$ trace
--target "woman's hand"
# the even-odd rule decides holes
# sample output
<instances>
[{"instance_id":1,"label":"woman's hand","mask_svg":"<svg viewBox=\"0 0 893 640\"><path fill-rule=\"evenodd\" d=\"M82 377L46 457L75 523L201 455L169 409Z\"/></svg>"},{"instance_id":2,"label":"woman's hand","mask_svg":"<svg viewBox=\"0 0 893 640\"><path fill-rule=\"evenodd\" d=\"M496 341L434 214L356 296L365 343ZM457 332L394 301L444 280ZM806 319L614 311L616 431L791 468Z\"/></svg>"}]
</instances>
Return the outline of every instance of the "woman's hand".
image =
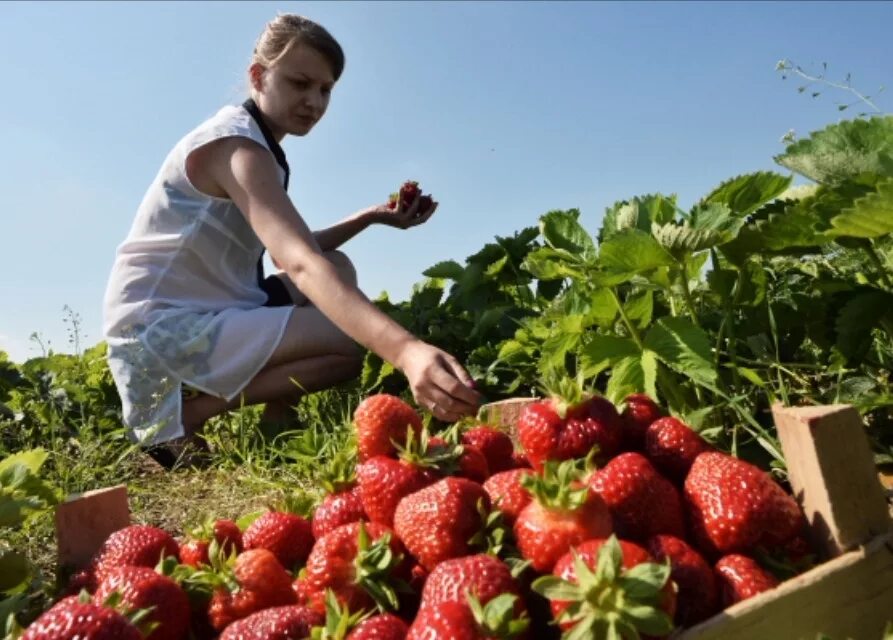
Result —
<instances>
[{"instance_id":1,"label":"woman's hand","mask_svg":"<svg viewBox=\"0 0 893 640\"><path fill-rule=\"evenodd\" d=\"M399 200L395 209L390 209L388 203L373 206L361 211L361 215L368 215L374 222L402 229L407 229L424 223L433 215L438 206L439 202L433 201L427 211L420 211L421 192L413 201L409 207L404 207Z\"/></svg>"},{"instance_id":2,"label":"woman's hand","mask_svg":"<svg viewBox=\"0 0 893 640\"><path fill-rule=\"evenodd\" d=\"M405 347L397 364L407 377L415 400L418 405L427 408L437 419L447 422L454 422L466 416L474 415L480 405L481 397L473 388L473 380L453 356L418 339Z\"/></svg>"}]
</instances>

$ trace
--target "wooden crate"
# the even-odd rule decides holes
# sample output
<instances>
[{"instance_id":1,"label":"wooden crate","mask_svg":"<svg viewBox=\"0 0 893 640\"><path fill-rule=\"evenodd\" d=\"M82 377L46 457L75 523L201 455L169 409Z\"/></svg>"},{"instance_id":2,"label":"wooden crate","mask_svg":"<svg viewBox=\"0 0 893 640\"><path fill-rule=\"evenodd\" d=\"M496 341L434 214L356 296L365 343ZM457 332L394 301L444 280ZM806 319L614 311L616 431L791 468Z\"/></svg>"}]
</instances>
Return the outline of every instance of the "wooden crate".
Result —
<instances>
[{"instance_id":1,"label":"wooden crate","mask_svg":"<svg viewBox=\"0 0 893 640\"><path fill-rule=\"evenodd\" d=\"M673 635L675 640L813 640L822 632L836 640L880 640L886 623L893 620L893 529L885 492L874 466L860 416L848 405L788 408L778 405L772 408L794 492L809 522L812 541L825 560L822 564L762 594L733 606L702 623ZM534 399L521 398L484 405L481 418L514 434L518 413Z\"/></svg>"}]
</instances>

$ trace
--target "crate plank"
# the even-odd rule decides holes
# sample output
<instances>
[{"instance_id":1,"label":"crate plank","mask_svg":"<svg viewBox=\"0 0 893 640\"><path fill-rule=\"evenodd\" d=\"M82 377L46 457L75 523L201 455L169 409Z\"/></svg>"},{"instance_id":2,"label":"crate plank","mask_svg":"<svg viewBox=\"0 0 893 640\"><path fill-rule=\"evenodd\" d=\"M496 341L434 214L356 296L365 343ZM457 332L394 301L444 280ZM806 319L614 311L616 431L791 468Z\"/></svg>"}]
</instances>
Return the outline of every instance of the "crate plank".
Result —
<instances>
[{"instance_id":1,"label":"crate plank","mask_svg":"<svg viewBox=\"0 0 893 640\"><path fill-rule=\"evenodd\" d=\"M126 485L122 484L70 496L56 507L55 515L56 533L59 565L68 569L79 569L84 567L110 534L130 524L130 514Z\"/></svg>"},{"instance_id":2,"label":"crate plank","mask_svg":"<svg viewBox=\"0 0 893 640\"><path fill-rule=\"evenodd\" d=\"M772 409L787 464L792 489L808 520L816 549L826 557L836 556L890 530L890 517L882 485L879 481L861 418L856 410L848 405L834 405L814 407L784 407L777 404Z\"/></svg>"},{"instance_id":3,"label":"crate plank","mask_svg":"<svg viewBox=\"0 0 893 640\"><path fill-rule=\"evenodd\" d=\"M893 620L893 537L889 534L878 537L857 550L845 554L783 583L774 589L737 604L704 622L681 633L673 636L674 640L815 640L818 633L825 633L835 640L879 640L887 622Z\"/></svg>"},{"instance_id":4,"label":"crate plank","mask_svg":"<svg viewBox=\"0 0 893 640\"><path fill-rule=\"evenodd\" d=\"M538 400L538 398L513 398L505 400L489 403L481 406L478 415L479 419L493 426L501 429L509 433L513 440L517 441L517 426L518 418L522 409L526 406Z\"/></svg>"}]
</instances>

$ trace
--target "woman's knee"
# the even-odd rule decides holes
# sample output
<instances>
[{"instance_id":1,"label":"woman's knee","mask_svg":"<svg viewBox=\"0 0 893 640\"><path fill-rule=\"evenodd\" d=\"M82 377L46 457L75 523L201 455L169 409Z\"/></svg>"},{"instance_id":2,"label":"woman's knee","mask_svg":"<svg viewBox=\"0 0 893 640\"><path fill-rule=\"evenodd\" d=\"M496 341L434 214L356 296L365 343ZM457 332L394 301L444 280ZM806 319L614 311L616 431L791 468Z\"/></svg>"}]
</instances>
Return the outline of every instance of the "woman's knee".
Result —
<instances>
[{"instance_id":1,"label":"woman's knee","mask_svg":"<svg viewBox=\"0 0 893 640\"><path fill-rule=\"evenodd\" d=\"M334 250L324 253L325 257L333 264L342 276L351 283L357 285L357 274L355 266L346 254L338 250Z\"/></svg>"}]
</instances>

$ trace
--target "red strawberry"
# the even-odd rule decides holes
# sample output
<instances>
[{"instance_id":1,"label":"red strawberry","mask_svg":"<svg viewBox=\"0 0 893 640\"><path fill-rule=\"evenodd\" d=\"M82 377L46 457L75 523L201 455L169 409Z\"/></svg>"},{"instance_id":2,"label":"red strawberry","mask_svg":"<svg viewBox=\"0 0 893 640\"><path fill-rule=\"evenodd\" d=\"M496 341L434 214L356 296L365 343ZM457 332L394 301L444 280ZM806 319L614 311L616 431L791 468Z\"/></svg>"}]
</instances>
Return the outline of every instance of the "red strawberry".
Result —
<instances>
[{"instance_id":1,"label":"red strawberry","mask_svg":"<svg viewBox=\"0 0 893 640\"><path fill-rule=\"evenodd\" d=\"M644 447L645 433L650 424L662 416L660 407L646 394L637 393L628 395L624 400L624 407L621 413L621 421L623 429L623 446L624 450L642 451Z\"/></svg>"},{"instance_id":2,"label":"red strawberry","mask_svg":"<svg viewBox=\"0 0 893 640\"><path fill-rule=\"evenodd\" d=\"M594 446L598 447L598 460L606 460L613 456L620 448L622 433L619 416L611 403L603 398L595 396L572 404L555 397L528 405L523 408L518 419L518 436L528 458L535 469L540 470L546 460L563 460L586 457Z\"/></svg>"},{"instance_id":3,"label":"red strawberry","mask_svg":"<svg viewBox=\"0 0 893 640\"><path fill-rule=\"evenodd\" d=\"M530 469L512 469L491 475L483 485L489 496L494 507L502 513L504 521L508 526L513 526L518 516L531 500L531 494L521 485L521 478L533 473Z\"/></svg>"},{"instance_id":4,"label":"red strawberry","mask_svg":"<svg viewBox=\"0 0 893 640\"><path fill-rule=\"evenodd\" d=\"M117 567L127 565L149 567L155 567L163 557L172 556L179 557L179 546L170 534L157 527L142 525L130 525L111 534L102 545L91 562L92 586L101 582L107 572Z\"/></svg>"},{"instance_id":5,"label":"red strawberry","mask_svg":"<svg viewBox=\"0 0 893 640\"><path fill-rule=\"evenodd\" d=\"M304 587L308 600L308 605L321 613L325 611L326 590L334 592L337 601L352 611L373 608L376 604L396 610L395 580L408 575L408 563L404 561L404 548L391 529L378 523L353 522L342 526L320 538L315 544L305 566Z\"/></svg>"},{"instance_id":6,"label":"red strawberry","mask_svg":"<svg viewBox=\"0 0 893 640\"><path fill-rule=\"evenodd\" d=\"M179 557L180 563L192 566L210 563L208 552L211 538L215 539L221 547L223 555L227 556L234 552L238 554L243 550L242 532L234 521L226 519L219 519L211 523L207 523L192 531L189 539L180 544L179 551Z\"/></svg>"},{"instance_id":7,"label":"red strawberry","mask_svg":"<svg viewBox=\"0 0 893 640\"><path fill-rule=\"evenodd\" d=\"M220 636L220 640L296 640L311 637L311 631L313 627L323 624L324 620L322 615L305 607L298 605L283 606L265 609L252 614L229 625Z\"/></svg>"},{"instance_id":8,"label":"red strawberry","mask_svg":"<svg viewBox=\"0 0 893 640\"><path fill-rule=\"evenodd\" d=\"M486 459L490 475L513 468L513 460L514 446L508 434L493 427L483 424L472 428L462 434L461 439L462 444L474 446L481 451Z\"/></svg>"},{"instance_id":9,"label":"red strawberry","mask_svg":"<svg viewBox=\"0 0 893 640\"><path fill-rule=\"evenodd\" d=\"M391 614L379 614L366 619L362 621L353 628L347 636L346 640L404 640L408 631L408 625L400 618Z\"/></svg>"},{"instance_id":10,"label":"red strawberry","mask_svg":"<svg viewBox=\"0 0 893 640\"><path fill-rule=\"evenodd\" d=\"M501 594L508 593L518 596L515 605L515 614L520 615L525 609L520 586L513 577L508 566L496 557L486 554L477 554L444 561L437 565L429 575L422 593L421 608L432 606L445 602L455 602L466 603L466 592L470 592L484 605Z\"/></svg>"},{"instance_id":11,"label":"red strawberry","mask_svg":"<svg viewBox=\"0 0 893 640\"><path fill-rule=\"evenodd\" d=\"M527 456L524 452L518 451L514 451L512 455L512 469L531 469L532 466Z\"/></svg>"},{"instance_id":12,"label":"red strawberry","mask_svg":"<svg viewBox=\"0 0 893 640\"><path fill-rule=\"evenodd\" d=\"M532 589L550 599L554 619L568 611L569 618L562 620L559 626L566 631L573 629L573 637L638 637L629 632L630 626L650 636L665 635L673 629L672 619L675 611L675 592L669 578L669 566L653 565L653 559L645 549L633 543L621 540L612 535L609 539L595 539L584 542L560 558L552 571L553 575L540 578L533 583ZM643 571L642 564L650 564L651 571ZM634 572L635 580L628 579ZM610 610L602 608L607 603Z\"/></svg>"},{"instance_id":13,"label":"red strawberry","mask_svg":"<svg viewBox=\"0 0 893 640\"><path fill-rule=\"evenodd\" d=\"M208 617L215 630L221 631L235 621L267 608L296 604L296 595L292 588L292 579L273 553L266 549L247 549L236 558L233 570L233 576L236 584L229 588L221 585L215 589L208 608Z\"/></svg>"},{"instance_id":14,"label":"red strawberry","mask_svg":"<svg viewBox=\"0 0 893 640\"><path fill-rule=\"evenodd\" d=\"M122 566L107 572L98 586L93 598L96 604L101 604L115 592L120 594L122 604L131 609L153 609L147 619L159 624L147 637L152 640L177 640L186 637L189 630L191 613L189 599L185 591L169 577L160 574L148 567Z\"/></svg>"},{"instance_id":15,"label":"red strawberry","mask_svg":"<svg viewBox=\"0 0 893 640\"><path fill-rule=\"evenodd\" d=\"M82 603L73 595L60 601L45 612L26 629L21 640L70 640L74 638L80 638L92 640L142 640L143 635L127 618L113 609L90 602Z\"/></svg>"},{"instance_id":16,"label":"red strawberry","mask_svg":"<svg viewBox=\"0 0 893 640\"><path fill-rule=\"evenodd\" d=\"M396 450L393 442L406 443L408 426L417 434L421 429L421 418L413 408L401 399L387 394L378 394L367 397L359 404L354 413L354 421L357 432L357 446L360 463L378 455L393 456Z\"/></svg>"},{"instance_id":17,"label":"red strawberry","mask_svg":"<svg viewBox=\"0 0 893 640\"><path fill-rule=\"evenodd\" d=\"M489 466L485 457L479 448L468 444L452 445L440 436L435 436L428 439L428 444L432 453L442 461L437 465L442 475L452 475L460 477L464 477L482 484L490 474Z\"/></svg>"},{"instance_id":18,"label":"red strawberry","mask_svg":"<svg viewBox=\"0 0 893 640\"><path fill-rule=\"evenodd\" d=\"M679 419L672 417L664 417L655 421L647 428L645 436L645 451L647 456L656 467L669 478L679 483L683 482L694 460L700 453L714 449L702 437Z\"/></svg>"},{"instance_id":19,"label":"red strawberry","mask_svg":"<svg viewBox=\"0 0 893 640\"><path fill-rule=\"evenodd\" d=\"M648 540L647 549L659 563L669 558L671 566L671 578L678 588L675 620L679 625L687 627L704 620L716 612L718 605L718 592L712 568L701 555L684 541L676 537L668 535L657 535Z\"/></svg>"},{"instance_id":20,"label":"red strawberry","mask_svg":"<svg viewBox=\"0 0 893 640\"><path fill-rule=\"evenodd\" d=\"M550 572L555 562L573 546L591 538L598 538L610 535L612 528L611 517L607 507L601 497L587 486L578 484L579 474L575 469L573 461L565 461L559 465L551 461L546 464L542 477L529 474L522 479L522 486L530 492L533 499L519 514L513 528L518 548L525 559L530 560L533 568L539 572Z\"/></svg>"},{"instance_id":21,"label":"red strawberry","mask_svg":"<svg viewBox=\"0 0 893 640\"><path fill-rule=\"evenodd\" d=\"M394 514L400 501L406 496L430 484L435 478L432 471L406 460L399 460L384 456L375 456L359 466L357 472L360 494L364 510L371 521L391 527L393 523Z\"/></svg>"},{"instance_id":22,"label":"red strawberry","mask_svg":"<svg viewBox=\"0 0 893 640\"><path fill-rule=\"evenodd\" d=\"M469 602L448 601L422 608L419 612L409 630L405 640L490 640L496 638L525 638L529 620L525 617L514 617L514 607L517 596L504 594L483 605L475 601L473 596L468 597Z\"/></svg>"},{"instance_id":23,"label":"red strawberry","mask_svg":"<svg viewBox=\"0 0 893 640\"><path fill-rule=\"evenodd\" d=\"M589 481L591 488L598 493L607 505L612 515L615 533L626 539L641 542L654 535L662 533L684 538L684 514L679 493L669 480L660 475L647 458L637 452L627 452L616 456L604 467L593 474Z\"/></svg>"},{"instance_id":24,"label":"red strawberry","mask_svg":"<svg viewBox=\"0 0 893 640\"><path fill-rule=\"evenodd\" d=\"M481 485L465 478L448 477L403 498L397 507L394 518L394 529L410 553L429 571L442 561L452 558L467 555L472 551L468 541L484 528L490 507L489 497Z\"/></svg>"},{"instance_id":25,"label":"red strawberry","mask_svg":"<svg viewBox=\"0 0 893 640\"><path fill-rule=\"evenodd\" d=\"M770 550L794 538L801 530L803 518L799 505L765 472L751 464L720 452L703 452L695 460L684 483L684 497L695 542L706 555L713 557L733 552L745 552L760 545Z\"/></svg>"},{"instance_id":26,"label":"red strawberry","mask_svg":"<svg viewBox=\"0 0 893 640\"><path fill-rule=\"evenodd\" d=\"M302 571L297 578L294 579L292 583L292 588L297 598L296 604L306 605L309 598L306 585L306 581Z\"/></svg>"},{"instance_id":27,"label":"red strawberry","mask_svg":"<svg viewBox=\"0 0 893 640\"><path fill-rule=\"evenodd\" d=\"M277 511L270 511L260 516L249 525L242 536L245 549L266 549L272 552L283 566L290 570L305 560L310 552L314 541L311 524L304 518L296 514Z\"/></svg>"},{"instance_id":28,"label":"red strawberry","mask_svg":"<svg viewBox=\"0 0 893 640\"><path fill-rule=\"evenodd\" d=\"M344 524L369 519L364 509L360 485L340 492L328 494L314 512L312 522L312 532L315 539L319 538Z\"/></svg>"},{"instance_id":29,"label":"red strawberry","mask_svg":"<svg viewBox=\"0 0 893 640\"><path fill-rule=\"evenodd\" d=\"M389 197L388 207L393 210L397 209L398 201L404 210L409 208L420 192L418 181L406 181L401 186L398 193L392 193ZM420 206L418 210L422 213L428 210Z\"/></svg>"},{"instance_id":30,"label":"red strawberry","mask_svg":"<svg viewBox=\"0 0 893 640\"><path fill-rule=\"evenodd\" d=\"M721 595L722 606L726 607L773 588L779 584L777 579L751 558L740 554L730 554L721 558L715 565L716 575Z\"/></svg>"}]
</instances>

